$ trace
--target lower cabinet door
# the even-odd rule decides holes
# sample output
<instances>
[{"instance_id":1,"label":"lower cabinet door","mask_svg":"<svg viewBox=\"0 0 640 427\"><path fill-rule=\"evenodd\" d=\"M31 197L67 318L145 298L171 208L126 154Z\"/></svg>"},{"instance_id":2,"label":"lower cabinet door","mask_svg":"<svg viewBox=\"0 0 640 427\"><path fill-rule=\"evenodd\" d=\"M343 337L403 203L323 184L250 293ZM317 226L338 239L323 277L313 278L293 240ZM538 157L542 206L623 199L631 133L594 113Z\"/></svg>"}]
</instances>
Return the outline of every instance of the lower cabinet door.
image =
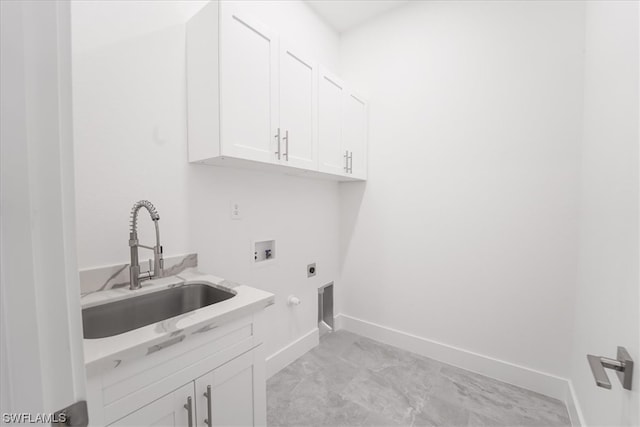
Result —
<instances>
[{"instance_id":1,"label":"lower cabinet door","mask_svg":"<svg viewBox=\"0 0 640 427\"><path fill-rule=\"evenodd\" d=\"M121 419L111 424L111 426L124 427L167 426L175 426L186 427L195 425L195 417L196 405L194 393L194 382L189 382L188 384L152 402Z\"/></svg>"},{"instance_id":2,"label":"lower cabinet door","mask_svg":"<svg viewBox=\"0 0 640 427\"><path fill-rule=\"evenodd\" d=\"M200 427L225 426L251 426L265 424L259 419L260 409L256 406L266 404L259 389L260 385L260 372L258 372L254 363L255 351L250 351L234 359L196 380L195 384L197 400L197 420L196 425ZM261 383L264 387L264 378Z\"/></svg>"}]
</instances>

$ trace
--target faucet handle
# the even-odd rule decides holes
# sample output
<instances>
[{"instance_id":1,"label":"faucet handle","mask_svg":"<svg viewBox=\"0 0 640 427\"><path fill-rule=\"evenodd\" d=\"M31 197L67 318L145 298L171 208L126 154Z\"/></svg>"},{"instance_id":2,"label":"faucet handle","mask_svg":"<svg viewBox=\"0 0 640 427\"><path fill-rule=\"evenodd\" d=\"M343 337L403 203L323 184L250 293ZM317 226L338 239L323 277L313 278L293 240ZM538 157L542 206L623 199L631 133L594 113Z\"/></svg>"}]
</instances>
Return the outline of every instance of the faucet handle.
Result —
<instances>
[{"instance_id":1,"label":"faucet handle","mask_svg":"<svg viewBox=\"0 0 640 427\"><path fill-rule=\"evenodd\" d=\"M149 266L149 267L148 271L145 271L139 272L138 277L140 281L145 280L149 280L153 278L154 276L152 269L152 260L150 259L148 260Z\"/></svg>"}]
</instances>

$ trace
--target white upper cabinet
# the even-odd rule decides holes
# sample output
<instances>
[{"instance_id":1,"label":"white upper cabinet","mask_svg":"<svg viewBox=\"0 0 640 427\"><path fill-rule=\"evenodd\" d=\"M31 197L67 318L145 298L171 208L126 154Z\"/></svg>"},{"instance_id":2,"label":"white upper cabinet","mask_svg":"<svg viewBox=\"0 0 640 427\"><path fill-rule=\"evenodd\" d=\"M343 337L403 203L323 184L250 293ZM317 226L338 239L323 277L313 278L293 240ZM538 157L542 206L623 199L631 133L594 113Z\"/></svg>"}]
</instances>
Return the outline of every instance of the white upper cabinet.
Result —
<instances>
[{"instance_id":1,"label":"white upper cabinet","mask_svg":"<svg viewBox=\"0 0 640 427\"><path fill-rule=\"evenodd\" d=\"M224 2L221 7L220 80L221 127L220 138L222 155L264 162L274 161L275 152L275 133L277 128L278 110L277 112L278 41L277 36L267 28L240 13L233 3Z\"/></svg>"},{"instance_id":2,"label":"white upper cabinet","mask_svg":"<svg viewBox=\"0 0 640 427\"><path fill-rule=\"evenodd\" d=\"M347 91L343 100L344 104L343 129L342 139L344 150L348 157L348 162L346 174L355 178L362 179L366 179L367 175L367 103L354 93Z\"/></svg>"},{"instance_id":3,"label":"white upper cabinet","mask_svg":"<svg viewBox=\"0 0 640 427\"><path fill-rule=\"evenodd\" d=\"M321 69L316 62L281 39L276 33L250 15L251 9L249 2L211 1L187 23L187 94L189 161L217 165L231 165L261 169L273 169L339 180L366 180L366 103L359 97L348 91L340 79Z\"/></svg>"},{"instance_id":4,"label":"white upper cabinet","mask_svg":"<svg viewBox=\"0 0 640 427\"><path fill-rule=\"evenodd\" d=\"M217 4L211 3L206 6L189 21L187 25L186 43L187 81L187 99L188 157L190 162L202 162L221 156L220 141L220 110L219 59L219 9Z\"/></svg>"},{"instance_id":5,"label":"white upper cabinet","mask_svg":"<svg viewBox=\"0 0 640 427\"><path fill-rule=\"evenodd\" d=\"M367 178L367 103L360 97L349 90L341 80L326 70L321 68L319 78L319 109L318 113L319 143L319 170L323 172L342 175L350 178L362 180Z\"/></svg>"},{"instance_id":6,"label":"white upper cabinet","mask_svg":"<svg viewBox=\"0 0 640 427\"><path fill-rule=\"evenodd\" d=\"M318 163L317 156L317 132L316 128L317 100L317 65L297 51L286 46L281 42L279 73L280 78L279 88L280 134L281 141L280 156L282 163L295 167L311 170L317 170Z\"/></svg>"},{"instance_id":7,"label":"white upper cabinet","mask_svg":"<svg viewBox=\"0 0 640 427\"><path fill-rule=\"evenodd\" d=\"M345 91L343 82L322 67L319 74L318 91L319 104L318 115L319 153L319 170L322 172L341 175L346 174L347 168L347 155L342 143L343 123L343 99L345 95Z\"/></svg>"}]
</instances>

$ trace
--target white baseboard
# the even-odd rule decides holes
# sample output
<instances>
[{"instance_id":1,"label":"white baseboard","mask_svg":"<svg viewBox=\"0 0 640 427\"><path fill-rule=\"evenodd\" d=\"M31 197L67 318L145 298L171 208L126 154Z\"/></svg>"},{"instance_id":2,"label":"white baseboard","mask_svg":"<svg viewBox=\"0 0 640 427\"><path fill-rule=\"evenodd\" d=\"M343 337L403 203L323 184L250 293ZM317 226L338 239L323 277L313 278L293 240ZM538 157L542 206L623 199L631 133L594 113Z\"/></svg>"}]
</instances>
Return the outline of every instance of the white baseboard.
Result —
<instances>
[{"instance_id":1,"label":"white baseboard","mask_svg":"<svg viewBox=\"0 0 640 427\"><path fill-rule=\"evenodd\" d=\"M342 314L336 316L336 329L342 329L424 356L521 387L561 400L566 402L568 386L567 379L504 361L424 338L349 316ZM572 401L576 398L572 395Z\"/></svg>"},{"instance_id":2,"label":"white baseboard","mask_svg":"<svg viewBox=\"0 0 640 427\"><path fill-rule=\"evenodd\" d=\"M581 426L585 426L584 419L580 405L572 383L569 379L567 382L566 394L564 399L570 418L572 426L577 427Z\"/></svg>"},{"instance_id":3,"label":"white baseboard","mask_svg":"<svg viewBox=\"0 0 640 427\"><path fill-rule=\"evenodd\" d=\"M318 345L319 341L319 332L318 328L315 328L280 350L266 358L266 376L269 378L309 351Z\"/></svg>"}]
</instances>

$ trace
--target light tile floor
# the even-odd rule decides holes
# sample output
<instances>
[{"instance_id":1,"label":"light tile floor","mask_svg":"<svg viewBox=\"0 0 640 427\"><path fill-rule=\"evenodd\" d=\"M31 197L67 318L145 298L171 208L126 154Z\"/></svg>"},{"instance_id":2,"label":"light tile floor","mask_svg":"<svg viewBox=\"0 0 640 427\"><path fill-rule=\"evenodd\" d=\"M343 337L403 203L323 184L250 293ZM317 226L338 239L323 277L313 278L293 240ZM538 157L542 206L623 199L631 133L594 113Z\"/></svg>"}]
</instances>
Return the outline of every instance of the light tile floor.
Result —
<instances>
[{"instance_id":1,"label":"light tile floor","mask_svg":"<svg viewBox=\"0 0 640 427\"><path fill-rule=\"evenodd\" d=\"M324 336L318 346L269 379L267 384L268 426L518 426L570 426L567 410L561 401L374 341L345 331L338 331Z\"/></svg>"}]
</instances>

